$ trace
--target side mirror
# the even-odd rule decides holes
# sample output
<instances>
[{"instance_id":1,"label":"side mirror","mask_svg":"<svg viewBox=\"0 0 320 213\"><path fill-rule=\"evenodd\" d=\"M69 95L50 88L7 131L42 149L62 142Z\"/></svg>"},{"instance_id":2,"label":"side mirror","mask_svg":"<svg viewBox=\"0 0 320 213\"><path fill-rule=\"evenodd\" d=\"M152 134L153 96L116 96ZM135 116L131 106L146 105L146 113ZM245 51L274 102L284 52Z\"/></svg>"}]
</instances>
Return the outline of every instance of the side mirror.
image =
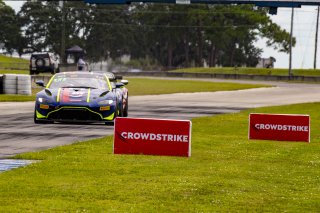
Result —
<instances>
[{"instance_id":1,"label":"side mirror","mask_svg":"<svg viewBox=\"0 0 320 213\"><path fill-rule=\"evenodd\" d=\"M120 88L124 86L124 84L122 83L116 83L116 88Z\"/></svg>"},{"instance_id":2,"label":"side mirror","mask_svg":"<svg viewBox=\"0 0 320 213\"><path fill-rule=\"evenodd\" d=\"M43 80L38 80L37 82L36 80L36 85L40 86L41 87L45 87L44 82Z\"/></svg>"},{"instance_id":3,"label":"side mirror","mask_svg":"<svg viewBox=\"0 0 320 213\"><path fill-rule=\"evenodd\" d=\"M125 85L126 85L130 82L127 80L121 80L120 82Z\"/></svg>"}]
</instances>

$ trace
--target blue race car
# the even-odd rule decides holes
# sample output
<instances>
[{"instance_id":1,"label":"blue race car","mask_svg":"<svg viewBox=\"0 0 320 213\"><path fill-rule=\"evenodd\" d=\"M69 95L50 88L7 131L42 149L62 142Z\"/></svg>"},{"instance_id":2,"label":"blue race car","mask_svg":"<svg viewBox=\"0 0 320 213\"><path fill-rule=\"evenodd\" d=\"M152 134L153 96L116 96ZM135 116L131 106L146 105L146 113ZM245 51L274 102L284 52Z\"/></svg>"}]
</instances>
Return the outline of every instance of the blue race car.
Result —
<instances>
[{"instance_id":1,"label":"blue race car","mask_svg":"<svg viewBox=\"0 0 320 213\"><path fill-rule=\"evenodd\" d=\"M117 95L116 89L125 86L121 83L116 83L115 88L112 87L108 78L105 74L85 72L67 72L55 74L50 80L45 89L36 94L36 99L34 117L34 123L41 123L64 122L84 122L88 123L97 122L104 122L107 124L114 120L118 116L119 110L123 108L122 103ZM37 84L44 87L43 81L38 81Z\"/></svg>"}]
</instances>

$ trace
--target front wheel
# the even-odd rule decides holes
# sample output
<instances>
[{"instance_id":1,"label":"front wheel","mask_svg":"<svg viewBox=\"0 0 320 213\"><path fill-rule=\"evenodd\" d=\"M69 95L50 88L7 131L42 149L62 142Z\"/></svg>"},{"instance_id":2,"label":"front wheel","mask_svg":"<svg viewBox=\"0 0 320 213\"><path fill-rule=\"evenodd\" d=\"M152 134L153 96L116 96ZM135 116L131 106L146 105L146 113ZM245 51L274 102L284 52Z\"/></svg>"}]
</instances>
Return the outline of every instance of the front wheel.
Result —
<instances>
[{"instance_id":1,"label":"front wheel","mask_svg":"<svg viewBox=\"0 0 320 213\"><path fill-rule=\"evenodd\" d=\"M122 103L121 106L119 108L118 113L119 111L118 116L120 117L124 117L124 110L122 106Z\"/></svg>"},{"instance_id":2,"label":"front wheel","mask_svg":"<svg viewBox=\"0 0 320 213\"><path fill-rule=\"evenodd\" d=\"M128 99L127 97L126 104L123 114L124 117L128 117Z\"/></svg>"},{"instance_id":3,"label":"front wheel","mask_svg":"<svg viewBox=\"0 0 320 213\"><path fill-rule=\"evenodd\" d=\"M109 121L104 123L106 124L104 125L110 126L114 126L114 121Z\"/></svg>"}]
</instances>

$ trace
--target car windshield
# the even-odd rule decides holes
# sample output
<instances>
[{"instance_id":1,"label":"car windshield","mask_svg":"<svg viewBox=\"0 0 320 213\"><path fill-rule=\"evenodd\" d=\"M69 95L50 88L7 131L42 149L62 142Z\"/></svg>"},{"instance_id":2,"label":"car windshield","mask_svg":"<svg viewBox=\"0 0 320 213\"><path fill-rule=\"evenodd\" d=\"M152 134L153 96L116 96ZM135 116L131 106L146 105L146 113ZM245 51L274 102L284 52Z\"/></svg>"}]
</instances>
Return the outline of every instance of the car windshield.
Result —
<instances>
[{"instance_id":1,"label":"car windshield","mask_svg":"<svg viewBox=\"0 0 320 213\"><path fill-rule=\"evenodd\" d=\"M58 88L87 88L96 89L109 90L107 79L102 75L94 75L86 74L88 75L80 74L57 74L51 82L49 86L49 88L53 89Z\"/></svg>"}]
</instances>

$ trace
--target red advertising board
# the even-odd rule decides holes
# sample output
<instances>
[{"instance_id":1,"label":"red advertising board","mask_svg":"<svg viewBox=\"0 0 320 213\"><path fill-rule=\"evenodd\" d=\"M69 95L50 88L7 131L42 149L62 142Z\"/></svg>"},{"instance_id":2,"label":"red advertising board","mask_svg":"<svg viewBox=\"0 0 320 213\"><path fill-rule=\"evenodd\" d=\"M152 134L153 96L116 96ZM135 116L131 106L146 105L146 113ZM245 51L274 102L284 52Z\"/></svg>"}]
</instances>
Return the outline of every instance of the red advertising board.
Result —
<instances>
[{"instance_id":1,"label":"red advertising board","mask_svg":"<svg viewBox=\"0 0 320 213\"><path fill-rule=\"evenodd\" d=\"M297 141L310 142L310 119L309 115L300 115L278 114L250 114L249 119L249 139L267 140L288 141Z\"/></svg>"},{"instance_id":2,"label":"red advertising board","mask_svg":"<svg viewBox=\"0 0 320 213\"><path fill-rule=\"evenodd\" d=\"M115 122L113 150L114 154L134 154L157 155L191 157L191 121L183 120L164 120L152 119L130 118L116 118Z\"/></svg>"}]
</instances>

